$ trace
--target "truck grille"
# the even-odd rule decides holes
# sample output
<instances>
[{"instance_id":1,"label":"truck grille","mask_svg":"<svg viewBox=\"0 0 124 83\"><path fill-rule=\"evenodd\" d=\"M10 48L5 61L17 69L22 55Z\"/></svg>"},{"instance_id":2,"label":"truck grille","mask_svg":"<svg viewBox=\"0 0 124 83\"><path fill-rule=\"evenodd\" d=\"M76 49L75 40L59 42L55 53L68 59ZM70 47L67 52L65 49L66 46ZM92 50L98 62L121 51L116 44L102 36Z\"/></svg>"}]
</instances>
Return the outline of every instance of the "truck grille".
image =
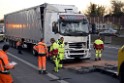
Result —
<instances>
[{"instance_id":1,"label":"truck grille","mask_svg":"<svg viewBox=\"0 0 124 83\"><path fill-rule=\"evenodd\" d=\"M85 56L83 55L70 55L70 57L76 57L74 58L78 57L77 58Z\"/></svg>"},{"instance_id":2,"label":"truck grille","mask_svg":"<svg viewBox=\"0 0 124 83\"><path fill-rule=\"evenodd\" d=\"M84 50L73 50L75 51L71 50L70 49L70 53L84 53Z\"/></svg>"},{"instance_id":3,"label":"truck grille","mask_svg":"<svg viewBox=\"0 0 124 83\"><path fill-rule=\"evenodd\" d=\"M78 49L82 48L82 43L84 42L79 42L81 43L69 43L69 48L74 48Z\"/></svg>"}]
</instances>

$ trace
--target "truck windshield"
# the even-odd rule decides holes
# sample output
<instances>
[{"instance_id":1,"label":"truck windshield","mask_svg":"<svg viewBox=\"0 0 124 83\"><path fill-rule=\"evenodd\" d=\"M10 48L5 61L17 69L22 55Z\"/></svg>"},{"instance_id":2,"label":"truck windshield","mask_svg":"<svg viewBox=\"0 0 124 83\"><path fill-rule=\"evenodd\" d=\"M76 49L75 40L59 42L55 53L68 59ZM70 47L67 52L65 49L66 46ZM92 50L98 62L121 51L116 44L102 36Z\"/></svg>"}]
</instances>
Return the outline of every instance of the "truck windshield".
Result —
<instances>
[{"instance_id":1,"label":"truck windshield","mask_svg":"<svg viewBox=\"0 0 124 83\"><path fill-rule=\"evenodd\" d=\"M79 22L72 22L68 21L70 22L64 21L62 22L60 22L60 32L62 35L69 36L83 36L81 35L87 36L89 32L88 27L88 23L86 22L81 21Z\"/></svg>"}]
</instances>

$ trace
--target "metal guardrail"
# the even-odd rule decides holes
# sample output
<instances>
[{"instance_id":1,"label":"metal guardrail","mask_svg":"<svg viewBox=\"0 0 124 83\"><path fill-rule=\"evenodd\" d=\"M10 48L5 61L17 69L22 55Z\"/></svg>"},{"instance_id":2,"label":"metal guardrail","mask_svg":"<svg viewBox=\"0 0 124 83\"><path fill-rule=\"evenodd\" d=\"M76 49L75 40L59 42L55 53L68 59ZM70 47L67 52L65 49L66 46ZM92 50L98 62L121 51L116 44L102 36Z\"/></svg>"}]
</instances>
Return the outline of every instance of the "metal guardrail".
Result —
<instances>
[{"instance_id":1,"label":"metal guardrail","mask_svg":"<svg viewBox=\"0 0 124 83\"><path fill-rule=\"evenodd\" d=\"M123 36L117 37L112 36L111 38L109 35L108 39L106 36L101 36L102 40L106 43L108 44L108 43L113 45L117 45L121 46L124 45L124 43L122 42L119 41L124 41L124 37ZM98 37L98 35L91 35L91 42L94 42Z\"/></svg>"}]
</instances>

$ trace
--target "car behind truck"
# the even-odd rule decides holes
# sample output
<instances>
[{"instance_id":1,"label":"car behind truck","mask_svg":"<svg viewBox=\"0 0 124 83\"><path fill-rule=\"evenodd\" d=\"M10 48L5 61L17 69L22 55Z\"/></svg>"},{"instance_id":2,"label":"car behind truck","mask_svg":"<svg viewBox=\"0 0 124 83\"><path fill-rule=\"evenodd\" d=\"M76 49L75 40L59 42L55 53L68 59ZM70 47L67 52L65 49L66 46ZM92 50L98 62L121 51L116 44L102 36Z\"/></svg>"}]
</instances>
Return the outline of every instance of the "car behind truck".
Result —
<instances>
[{"instance_id":1,"label":"car behind truck","mask_svg":"<svg viewBox=\"0 0 124 83\"><path fill-rule=\"evenodd\" d=\"M40 39L40 38L44 38L45 42L49 48L50 44L50 38L55 38L56 40L60 38L60 37L64 37L65 47L65 59L73 59L78 58L83 59L90 58L90 41L91 43L89 31L88 27L89 25L87 18L84 15L79 13L77 7L76 7L73 5L66 5L52 4L48 4L46 3L35 7L34 7L22 10L5 15L5 31L6 39L10 44L11 46L15 47L16 44L15 44L18 39L24 38L25 40L26 47L32 51L32 49L33 45L37 43Z\"/></svg>"}]
</instances>

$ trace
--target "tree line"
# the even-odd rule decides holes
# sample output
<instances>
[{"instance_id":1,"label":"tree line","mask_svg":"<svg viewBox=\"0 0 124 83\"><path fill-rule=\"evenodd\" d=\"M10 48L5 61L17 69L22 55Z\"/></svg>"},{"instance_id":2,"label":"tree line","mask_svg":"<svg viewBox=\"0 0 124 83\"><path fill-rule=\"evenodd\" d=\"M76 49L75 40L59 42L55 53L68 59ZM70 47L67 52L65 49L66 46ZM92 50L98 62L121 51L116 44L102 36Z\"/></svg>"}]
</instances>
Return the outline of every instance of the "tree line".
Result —
<instances>
[{"instance_id":1,"label":"tree line","mask_svg":"<svg viewBox=\"0 0 124 83\"><path fill-rule=\"evenodd\" d=\"M91 17L107 17L111 16L118 17L124 16L124 2L117 0L111 0L111 8L107 11L106 12L107 8L105 6L93 3L90 3L89 7L86 9L85 14L86 16ZM108 14L105 13L109 12L108 13Z\"/></svg>"},{"instance_id":2,"label":"tree line","mask_svg":"<svg viewBox=\"0 0 124 83\"><path fill-rule=\"evenodd\" d=\"M4 19L2 19L1 18L0 23L4 23Z\"/></svg>"}]
</instances>

